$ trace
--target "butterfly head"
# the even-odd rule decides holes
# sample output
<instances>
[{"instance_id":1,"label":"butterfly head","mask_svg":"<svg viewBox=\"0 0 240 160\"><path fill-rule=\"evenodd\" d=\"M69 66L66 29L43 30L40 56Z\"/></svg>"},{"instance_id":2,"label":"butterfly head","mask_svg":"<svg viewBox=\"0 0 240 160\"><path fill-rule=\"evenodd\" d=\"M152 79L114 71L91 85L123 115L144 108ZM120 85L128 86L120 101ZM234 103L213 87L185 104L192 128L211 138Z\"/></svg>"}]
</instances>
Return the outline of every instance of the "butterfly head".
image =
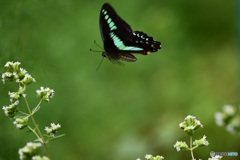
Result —
<instances>
[{"instance_id":1,"label":"butterfly head","mask_svg":"<svg viewBox=\"0 0 240 160\"><path fill-rule=\"evenodd\" d=\"M104 50L104 52L102 52L102 57L107 58L108 58L107 54Z\"/></svg>"}]
</instances>

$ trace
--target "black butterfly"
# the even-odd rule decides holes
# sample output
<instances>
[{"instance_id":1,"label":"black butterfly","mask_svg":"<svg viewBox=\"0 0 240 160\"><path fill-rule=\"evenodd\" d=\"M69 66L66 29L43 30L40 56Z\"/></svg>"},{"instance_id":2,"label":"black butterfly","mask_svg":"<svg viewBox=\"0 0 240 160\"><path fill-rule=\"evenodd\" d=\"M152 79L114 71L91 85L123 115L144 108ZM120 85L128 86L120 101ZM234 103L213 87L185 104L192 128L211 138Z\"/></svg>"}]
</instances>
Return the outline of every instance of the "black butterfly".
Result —
<instances>
[{"instance_id":1,"label":"black butterfly","mask_svg":"<svg viewBox=\"0 0 240 160\"><path fill-rule=\"evenodd\" d=\"M100 14L100 28L102 39L104 43L104 47L105 51L102 54L102 56L108 58L110 61L115 62L121 64L120 60L128 61L129 62L133 62L137 60L137 58L132 54L130 53L137 53L145 55L158 51L161 47L161 43L157 41L154 41L153 38L144 33L140 31L132 31L131 27L122 19L118 16L114 9L107 3L105 3L102 7Z\"/></svg>"}]
</instances>

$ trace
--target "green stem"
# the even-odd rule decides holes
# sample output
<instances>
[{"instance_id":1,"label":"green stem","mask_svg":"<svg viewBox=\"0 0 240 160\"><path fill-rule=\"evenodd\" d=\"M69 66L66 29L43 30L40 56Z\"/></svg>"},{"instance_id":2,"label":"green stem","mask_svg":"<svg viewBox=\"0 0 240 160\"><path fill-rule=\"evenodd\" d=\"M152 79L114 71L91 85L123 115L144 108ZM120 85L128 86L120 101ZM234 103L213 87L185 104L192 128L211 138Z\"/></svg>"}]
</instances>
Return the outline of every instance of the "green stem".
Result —
<instances>
[{"instance_id":1,"label":"green stem","mask_svg":"<svg viewBox=\"0 0 240 160\"><path fill-rule=\"evenodd\" d=\"M192 158L192 160L194 160L195 159L193 154L192 141L192 136L190 136L190 150Z\"/></svg>"},{"instance_id":2,"label":"green stem","mask_svg":"<svg viewBox=\"0 0 240 160\"><path fill-rule=\"evenodd\" d=\"M46 151L47 156L50 158L50 154L48 150L48 148L46 144L46 140L44 139L43 135L40 130L36 122L32 112L29 105L27 100L25 96L24 95L24 100L25 102L29 113L32 121L36 129L36 131L35 131L31 129L36 135L39 135L36 137L40 138L41 141L44 146L44 147ZM42 100L40 100L40 101L36 107L40 107L38 106L41 104Z\"/></svg>"},{"instance_id":3,"label":"green stem","mask_svg":"<svg viewBox=\"0 0 240 160\"><path fill-rule=\"evenodd\" d=\"M40 141L41 139L36 131L29 126L28 127L36 136ZM42 142L42 141L41 140L41 142Z\"/></svg>"},{"instance_id":4,"label":"green stem","mask_svg":"<svg viewBox=\"0 0 240 160\"><path fill-rule=\"evenodd\" d=\"M24 115L28 116L29 114L26 113L22 111L20 111L18 112Z\"/></svg>"}]
</instances>

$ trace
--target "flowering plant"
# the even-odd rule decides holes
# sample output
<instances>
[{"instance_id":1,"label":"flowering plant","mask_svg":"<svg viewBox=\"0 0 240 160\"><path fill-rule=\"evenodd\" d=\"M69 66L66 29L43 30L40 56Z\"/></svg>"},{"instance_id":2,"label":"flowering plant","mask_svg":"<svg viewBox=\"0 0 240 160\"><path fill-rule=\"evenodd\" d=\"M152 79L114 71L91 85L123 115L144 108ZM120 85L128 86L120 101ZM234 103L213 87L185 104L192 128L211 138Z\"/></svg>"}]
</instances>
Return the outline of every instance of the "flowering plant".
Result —
<instances>
[{"instance_id":1,"label":"flowering plant","mask_svg":"<svg viewBox=\"0 0 240 160\"><path fill-rule=\"evenodd\" d=\"M20 67L21 63L19 62L7 62L4 67L6 68L6 72L2 74L2 80L4 84L7 82L15 82L18 86L18 90L13 92L8 92L9 97L10 101L10 105L4 106L2 108L6 116L14 120L13 124L15 125L17 129L22 130L25 128L27 128L34 133L37 138L37 142L28 142L23 148L19 149L19 156L21 160L29 159L36 160L50 160L50 154L47 147L47 143L54 139L62 137L64 135L55 135L62 126L59 124L51 123L51 127L45 127L46 134L43 134L38 125L34 117L35 114L40 110L40 106L43 101L49 102L51 98L53 98L54 94L54 90L47 87L40 87L40 89L36 91L38 99L40 99L38 103L35 107L31 108L29 102L28 104L27 96L26 92L27 86L36 81L28 72L28 71ZM47 156L39 156L37 150L42 146L44 146ZM24 112L20 105L20 99L23 99L25 103L28 112ZM30 125L29 121L33 122Z\"/></svg>"}]
</instances>

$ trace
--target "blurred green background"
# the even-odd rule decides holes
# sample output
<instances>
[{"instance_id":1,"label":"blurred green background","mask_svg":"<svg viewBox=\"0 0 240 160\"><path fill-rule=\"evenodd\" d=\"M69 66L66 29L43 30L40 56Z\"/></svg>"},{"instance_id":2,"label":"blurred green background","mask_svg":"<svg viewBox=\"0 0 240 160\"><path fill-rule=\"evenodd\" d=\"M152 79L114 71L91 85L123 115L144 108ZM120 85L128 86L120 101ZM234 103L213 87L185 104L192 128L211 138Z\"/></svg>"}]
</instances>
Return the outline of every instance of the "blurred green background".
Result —
<instances>
[{"instance_id":1,"label":"blurred green background","mask_svg":"<svg viewBox=\"0 0 240 160\"><path fill-rule=\"evenodd\" d=\"M102 42L99 29L99 15L101 7L105 1L81 0L13 0L9 1L0 0L0 72L4 72L3 65L8 61L19 61L38 82L28 87L28 97L31 105L35 106L38 102L35 95L35 90L43 86L55 89L55 97L48 103L42 103L40 112L35 115L41 129L53 122L62 124L61 134L65 132L66 136L49 144L52 159L59 160L71 159L102 160L133 160L144 157L147 153L155 155L159 154L169 160L176 159L190 159L190 152L178 152L172 147L177 140L188 140L188 136L178 128L179 123L189 114L196 116L203 124L204 128L197 131L195 139L206 135L210 145L195 151L195 157L203 159L208 159L210 151L226 152L231 151L240 151L239 137L229 134L226 130L215 125L214 113L221 110L224 104L239 105L239 68L237 52L237 9L235 1L225 1L221 0L203 1L176 0L172 1L162 0L143 1L136 0L108 1L122 18L131 25L132 29L143 31L162 43L162 49L158 52L147 56L137 55L138 61L134 63L127 63L122 67L105 60L97 73L96 69L101 59L101 53L90 52L89 49L102 50L93 43L95 39L102 47ZM24 146L27 141L32 141L35 137L26 131L18 131L4 114L0 111L0 160L7 160L18 159L18 149ZM9 104L7 92L16 90L16 86L8 83L0 86L1 106ZM239 159L239 155L230 159ZM21 103L23 108L25 103Z\"/></svg>"}]
</instances>

